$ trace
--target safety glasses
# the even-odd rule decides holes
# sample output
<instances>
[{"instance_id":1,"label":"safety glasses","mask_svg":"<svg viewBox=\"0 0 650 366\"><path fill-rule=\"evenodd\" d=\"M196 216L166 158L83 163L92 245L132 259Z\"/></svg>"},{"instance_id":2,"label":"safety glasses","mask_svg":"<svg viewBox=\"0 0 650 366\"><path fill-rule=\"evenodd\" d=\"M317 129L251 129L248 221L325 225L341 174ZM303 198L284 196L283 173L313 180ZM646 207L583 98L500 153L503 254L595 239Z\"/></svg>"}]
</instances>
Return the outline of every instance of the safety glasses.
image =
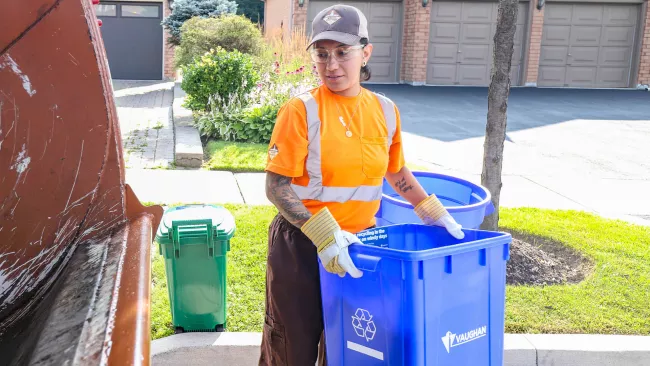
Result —
<instances>
[{"instance_id":1,"label":"safety glasses","mask_svg":"<svg viewBox=\"0 0 650 366\"><path fill-rule=\"evenodd\" d=\"M327 63L331 54L337 62L343 62L347 61L351 59L358 53L357 51L364 48L364 45L349 46L345 45L346 46L340 46L330 50L323 48L313 48L310 53L312 60L316 63Z\"/></svg>"}]
</instances>

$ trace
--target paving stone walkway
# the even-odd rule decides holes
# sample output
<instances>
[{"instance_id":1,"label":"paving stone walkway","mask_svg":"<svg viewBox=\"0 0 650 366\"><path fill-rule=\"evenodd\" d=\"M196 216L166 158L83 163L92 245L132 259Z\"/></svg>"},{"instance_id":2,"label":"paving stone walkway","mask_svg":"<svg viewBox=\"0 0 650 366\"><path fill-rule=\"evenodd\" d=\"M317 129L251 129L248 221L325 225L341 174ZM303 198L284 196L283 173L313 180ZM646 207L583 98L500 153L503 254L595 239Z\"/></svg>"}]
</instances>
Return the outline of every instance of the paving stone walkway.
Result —
<instances>
[{"instance_id":1,"label":"paving stone walkway","mask_svg":"<svg viewBox=\"0 0 650 366\"><path fill-rule=\"evenodd\" d=\"M114 93L120 124L126 168L171 168L174 160L174 133L172 117L173 90L174 82L150 81L113 80Z\"/></svg>"}]
</instances>

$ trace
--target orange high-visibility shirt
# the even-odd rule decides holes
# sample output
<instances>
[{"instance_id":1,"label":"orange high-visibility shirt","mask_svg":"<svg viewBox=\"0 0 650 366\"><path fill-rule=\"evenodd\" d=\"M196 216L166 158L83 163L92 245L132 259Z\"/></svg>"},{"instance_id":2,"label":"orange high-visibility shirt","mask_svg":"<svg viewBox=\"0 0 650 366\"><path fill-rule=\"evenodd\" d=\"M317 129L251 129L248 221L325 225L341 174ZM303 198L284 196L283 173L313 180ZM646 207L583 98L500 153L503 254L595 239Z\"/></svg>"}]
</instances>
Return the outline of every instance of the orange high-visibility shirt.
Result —
<instances>
[{"instance_id":1,"label":"orange high-visibility shirt","mask_svg":"<svg viewBox=\"0 0 650 366\"><path fill-rule=\"evenodd\" d=\"M320 173L323 187L337 187L344 188L364 187L374 188L381 187L386 172L397 173L404 165L404 161L400 129L401 125L398 108L394 105L395 117L395 130L391 141L389 141L389 132L380 101L373 92L363 88L360 95L355 97L345 97L333 93L324 85L309 91L318 106L318 116L320 120ZM298 188L309 185L310 176L307 164L310 139L308 133L307 111L304 102L297 98L292 98L279 111L269 146L266 170L292 178L292 184ZM343 230L355 233L375 224L375 215L381 202L378 196L367 200L353 199L341 202L313 199L301 199L312 215L326 205ZM346 136L347 130L339 120L341 115L352 134L351 138Z\"/></svg>"}]
</instances>

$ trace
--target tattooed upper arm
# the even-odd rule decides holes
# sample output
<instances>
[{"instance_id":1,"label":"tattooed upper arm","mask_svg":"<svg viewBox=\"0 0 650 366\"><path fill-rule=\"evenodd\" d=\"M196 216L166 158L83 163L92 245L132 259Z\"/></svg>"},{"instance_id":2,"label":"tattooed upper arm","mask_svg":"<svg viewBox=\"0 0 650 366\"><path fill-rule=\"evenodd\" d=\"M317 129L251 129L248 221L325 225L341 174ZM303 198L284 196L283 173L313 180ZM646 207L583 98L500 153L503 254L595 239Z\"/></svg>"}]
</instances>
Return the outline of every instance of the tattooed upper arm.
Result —
<instances>
[{"instance_id":1,"label":"tattooed upper arm","mask_svg":"<svg viewBox=\"0 0 650 366\"><path fill-rule=\"evenodd\" d=\"M266 183L266 193L269 200L275 205L285 218L295 226L300 227L311 217L311 213L307 209L291 187L291 178L271 172L267 172Z\"/></svg>"}]
</instances>

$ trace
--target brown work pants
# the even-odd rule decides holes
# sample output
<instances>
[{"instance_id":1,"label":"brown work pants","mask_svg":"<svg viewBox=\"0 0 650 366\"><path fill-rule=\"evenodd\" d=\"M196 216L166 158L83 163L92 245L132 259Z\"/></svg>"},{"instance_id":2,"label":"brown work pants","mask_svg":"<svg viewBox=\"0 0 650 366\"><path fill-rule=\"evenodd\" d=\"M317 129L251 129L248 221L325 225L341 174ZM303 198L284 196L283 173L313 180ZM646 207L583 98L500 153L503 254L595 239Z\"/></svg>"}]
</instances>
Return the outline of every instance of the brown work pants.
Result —
<instances>
[{"instance_id":1,"label":"brown work pants","mask_svg":"<svg viewBox=\"0 0 650 366\"><path fill-rule=\"evenodd\" d=\"M319 265L316 248L310 240L299 230L278 213L270 225L269 232L266 284L265 320L259 365L288 366L314 366L318 360L319 365L326 365L325 356Z\"/></svg>"}]
</instances>

